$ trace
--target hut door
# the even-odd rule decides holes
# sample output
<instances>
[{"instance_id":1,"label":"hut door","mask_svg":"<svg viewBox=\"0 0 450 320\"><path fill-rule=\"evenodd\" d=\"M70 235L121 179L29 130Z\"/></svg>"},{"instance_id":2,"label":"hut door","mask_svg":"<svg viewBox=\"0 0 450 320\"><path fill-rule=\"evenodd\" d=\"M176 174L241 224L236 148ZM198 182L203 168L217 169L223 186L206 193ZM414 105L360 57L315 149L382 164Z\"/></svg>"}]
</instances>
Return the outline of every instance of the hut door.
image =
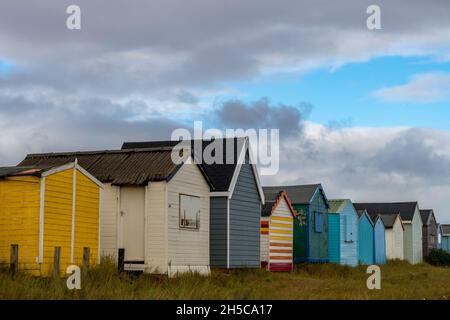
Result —
<instances>
[{"instance_id":1,"label":"hut door","mask_svg":"<svg viewBox=\"0 0 450 320\"><path fill-rule=\"evenodd\" d=\"M145 187L121 187L120 200L120 220L119 229L121 241L121 247L125 249L125 261L130 262L144 262L145 238Z\"/></svg>"}]
</instances>

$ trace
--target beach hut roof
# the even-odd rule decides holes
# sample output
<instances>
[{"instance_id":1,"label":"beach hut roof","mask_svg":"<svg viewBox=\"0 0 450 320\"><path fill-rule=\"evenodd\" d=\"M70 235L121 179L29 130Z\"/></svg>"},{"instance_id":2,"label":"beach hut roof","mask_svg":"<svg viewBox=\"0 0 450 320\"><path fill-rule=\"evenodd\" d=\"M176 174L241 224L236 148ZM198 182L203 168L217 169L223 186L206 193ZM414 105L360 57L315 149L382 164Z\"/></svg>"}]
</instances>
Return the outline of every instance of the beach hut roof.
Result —
<instances>
[{"instance_id":1,"label":"beach hut roof","mask_svg":"<svg viewBox=\"0 0 450 320\"><path fill-rule=\"evenodd\" d=\"M280 186L267 186L263 187L264 194L269 201L277 197L278 193L282 190L286 191L289 196L290 200L295 204L309 204L313 199L316 192L320 192L322 195L328 207L328 201L322 188L321 184L310 184L308 185L302 185Z\"/></svg>"},{"instance_id":2,"label":"beach hut roof","mask_svg":"<svg viewBox=\"0 0 450 320\"><path fill-rule=\"evenodd\" d=\"M399 214L385 214L380 216L386 228L393 228L394 225L397 218L398 216L401 222L401 216L400 218ZM402 223L402 228L404 228L403 225Z\"/></svg>"},{"instance_id":3,"label":"beach hut roof","mask_svg":"<svg viewBox=\"0 0 450 320\"><path fill-rule=\"evenodd\" d=\"M380 215L400 214L402 221L412 221L415 211L418 205L418 202L394 202L392 203L355 203L354 206L358 210L366 209L369 214L382 214Z\"/></svg>"},{"instance_id":4,"label":"beach hut roof","mask_svg":"<svg viewBox=\"0 0 450 320\"><path fill-rule=\"evenodd\" d=\"M421 217L424 225L428 225L431 217L434 216L434 212L433 209L423 209L425 210L420 210Z\"/></svg>"},{"instance_id":5,"label":"beach hut roof","mask_svg":"<svg viewBox=\"0 0 450 320\"><path fill-rule=\"evenodd\" d=\"M246 137L236 137L234 138L199 140L186 140L186 143L189 144L195 159L203 159L202 155L205 150L209 146L213 143L222 143L223 151L223 156L222 163L215 163L209 164L204 161L198 161L200 167L205 174L208 181L213 192L232 192L238 175L240 170L239 160L248 152L250 157L252 157L249 146L249 139ZM164 147L173 148L182 141L165 140L165 141L124 142L121 149L124 150L138 150L148 148L159 148ZM259 194L263 203L264 197L258 173L254 161L251 161L252 169L254 173ZM233 154L227 153L227 147L233 144ZM201 151L196 149L197 145L201 146ZM198 155L198 150L202 153ZM229 161L231 159L234 161Z\"/></svg>"},{"instance_id":6,"label":"beach hut roof","mask_svg":"<svg viewBox=\"0 0 450 320\"><path fill-rule=\"evenodd\" d=\"M450 236L450 224L441 224L442 235L446 236Z\"/></svg>"},{"instance_id":7,"label":"beach hut roof","mask_svg":"<svg viewBox=\"0 0 450 320\"><path fill-rule=\"evenodd\" d=\"M350 203L352 202L348 199L331 199L333 200L328 200L330 208L329 207L329 212L332 213L342 213L348 203Z\"/></svg>"},{"instance_id":8,"label":"beach hut roof","mask_svg":"<svg viewBox=\"0 0 450 320\"><path fill-rule=\"evenodd\" d=\"M291 212L292 216L296 216L296 212L293 208L290 200L286 192L284 191L280 191L274 200L268 201L266 200L263 206L262 207L262 211L261 216L266 217L270 216L283 198L285 199L288 206Z\"/></svg>"},{"instance_id":9,"label":"beach hut roof","mask_svg":"<svg viewBox=\"0 0 450 320\"><path fill-rule=\"evenodd\" d=\"M99 180L103 182L109 182L116 185L142 185L150 181L156 181L169 180L176 172L180 166L175 164L171 158L171 148L156 148L151 149L131 150L113 150L97 151L54 153L29 154L17 167L27 167L31 166L40 167L49 167L61 165L77 160L79 164Z\"/></svg>"}]
</instances>

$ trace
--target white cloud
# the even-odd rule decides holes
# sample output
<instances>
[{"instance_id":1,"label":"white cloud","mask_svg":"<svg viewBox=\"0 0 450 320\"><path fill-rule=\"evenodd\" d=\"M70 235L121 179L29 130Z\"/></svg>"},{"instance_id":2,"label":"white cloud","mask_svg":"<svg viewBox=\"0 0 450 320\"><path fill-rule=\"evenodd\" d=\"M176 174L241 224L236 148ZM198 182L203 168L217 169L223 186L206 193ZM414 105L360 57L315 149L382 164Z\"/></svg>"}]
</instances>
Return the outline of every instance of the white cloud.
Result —
<instances>
[{"instance_id":1,"label":"white cloud","mask_svg":"<svg viewBox=\"0 0 450 320\"><path fill-rule=\"evenodd\" d=\"M432 103L450 100L450 73L444 73L436 72L434 73L426 73L414 75L408 83L398 86L382 88L372 93L372 95L384 101L389 102L423 103Z\"/></svg>"},{"instance_id":2,"label":"white cloud","mask_svg":"<svg viewBox=\"0 0 450 320\"><path fill-rule=\"evenodd\" d=\"M280 149L280 172L275 176L263 176L263 182L268 185L322 183L329 198L350 198L354 201L419 201L421 208L434 208L440 221L450 223L450 215L447 202L450 192L448 181L450 174L450 133L445 131L399 127L395 128L357 128L331 129L315 123L306 122L302 134L291 139L284 140Z\"/></svg>"}]
</instances>

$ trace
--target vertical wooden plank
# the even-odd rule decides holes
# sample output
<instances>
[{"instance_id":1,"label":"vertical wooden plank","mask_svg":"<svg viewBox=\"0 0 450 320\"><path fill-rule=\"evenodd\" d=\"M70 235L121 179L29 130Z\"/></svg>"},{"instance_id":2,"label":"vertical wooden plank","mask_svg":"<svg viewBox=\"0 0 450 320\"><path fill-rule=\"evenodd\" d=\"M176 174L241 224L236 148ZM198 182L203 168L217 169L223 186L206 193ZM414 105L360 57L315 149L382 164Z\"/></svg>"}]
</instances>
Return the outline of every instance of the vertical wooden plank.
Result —
<instances>
[{"instance_id":1,"label":"vertical wooden plank","mask_svg":"<svg viewBox=\"0 0 450 320\"><path fill-rule=\"evenodd\" d=\"M83 273L86 274L88 272L90 259L90 248L88 247L84 247L83 250Z\"/></svg>"},{"instance_id":2,"label":"vertical wooden plank","mask_svg":"<svg viewBox=\"0 0 450 320\"><path fill-rule=\"evenodd\" d=\"M118 268L119 272L123 272L124 270L124 265L125 249L123 248L119 248L118 251Z\"/></svg>"},{"instance_id":3,"label":"vertical wooden plank","mask_svg":"<svg viewBox=\"0 0 450 320\"><path fill-rule=\"evenodd\" d=\"M11 245L10 256L10 269L13 275L17 273L19 268L19 247L17 244L13 244Z\"/></svg>"},{"instance_id":4,"label":"vertical wooden plank","mask_svg":"<svg viewBox=\"0 0 450 320\"><path fill-rule=\"evenodd\" d=\"M60 275L60 265L61 251L61 247L55 247L54 249L54 253L53 272L53 277L58 278Z\"/></svg>"}]
</instances>

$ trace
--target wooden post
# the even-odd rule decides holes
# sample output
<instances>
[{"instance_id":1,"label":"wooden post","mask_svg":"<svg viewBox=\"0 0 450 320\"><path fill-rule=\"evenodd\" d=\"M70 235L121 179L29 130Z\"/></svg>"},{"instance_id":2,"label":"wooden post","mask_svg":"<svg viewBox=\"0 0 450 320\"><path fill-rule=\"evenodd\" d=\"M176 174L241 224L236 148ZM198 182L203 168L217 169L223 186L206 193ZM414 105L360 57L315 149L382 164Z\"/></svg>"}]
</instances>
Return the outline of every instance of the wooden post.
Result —
<instances>
[{"instance_id":1,"label":"wooden post","mask_svg":"<svg viewBox=\"0 0 450 320\"><path fill-rule=\"evenodd\" d=\"M58 278L60 275L60 261L61 251L61 247L55 247L54 250L54 254L53 273L53 277Z\"/></svg>"},{"instance_id":2,"label":"wooden post","mask_svg":"<svg viewBox=\"0 0 450 320\"><path fill-rule=\"evenodd\" d=\"M17 244L13 244L11 245L10 254L10 269L12 274L14 275L18 272L19 268L19 247Z\"/></svg>"},{"instance_id":3,"label":"wooden post","mask_svg":"<svg viewBox=\"0 0 450 320\"><path fill-rule=\"evenodd\" d=\"M88 272L90 260L90 248L88 247L84 247L83 250L83 274L86 274Z\"/></svg>"},{"instance_id":4,"label":"wooden post","mask_svg":"<svg viewBox=\"0 0 450 320\"><path fill-rule=\"evenodd\" d=\"M119 272L123 272L124 270L124 257L125 257L124 253L125 249L123 248L119 248L118 251L118 268Z\"/></svg>"}]
</instances>

